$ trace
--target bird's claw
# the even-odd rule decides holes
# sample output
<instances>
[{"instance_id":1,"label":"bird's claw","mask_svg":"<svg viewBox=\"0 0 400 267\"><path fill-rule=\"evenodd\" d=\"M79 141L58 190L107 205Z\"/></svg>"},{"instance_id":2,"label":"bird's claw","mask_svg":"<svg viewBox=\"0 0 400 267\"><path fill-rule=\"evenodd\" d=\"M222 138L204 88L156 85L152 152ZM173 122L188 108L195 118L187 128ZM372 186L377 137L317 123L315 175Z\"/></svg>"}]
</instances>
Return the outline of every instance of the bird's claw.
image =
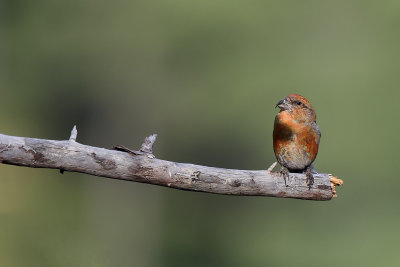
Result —
<instances>
[{"instance_id":1,"label":"bird's claw","mask_svg":"<svg viewBox=\"0 0 400 267\"><path fill-rule=\"evenodd\" d=\"M288 188L287 181L288 177L289 179L289 173L287 169L283 167L281 168L279 173L283 176L286 188L287 186Z\"/></svg>"},{"instance_id":2,"label":"bird's claw","mask_svg":"<svg viewBox=\"0 0 400 267\"><path fill-rule=\"evenodd\" d=\"M306 173L305 172L307 179L306 178L307 185L309 188L310 190L311 188L314 183L314 178L312 173L311 172L311 168L307 168Z\"/></svg>"}]
</instances>

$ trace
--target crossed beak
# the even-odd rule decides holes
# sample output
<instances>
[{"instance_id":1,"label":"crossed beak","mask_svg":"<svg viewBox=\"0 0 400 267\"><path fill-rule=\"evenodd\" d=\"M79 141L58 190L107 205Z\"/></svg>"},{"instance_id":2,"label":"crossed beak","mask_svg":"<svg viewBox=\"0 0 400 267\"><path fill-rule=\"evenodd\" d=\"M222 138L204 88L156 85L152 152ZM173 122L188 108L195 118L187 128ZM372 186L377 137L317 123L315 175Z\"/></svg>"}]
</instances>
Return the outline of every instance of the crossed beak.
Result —
<instances>
[{"instance_id":1,"label":"crossed beak","mask_svg":"<svg viewBox=\"0 0 400 267\"><path fill-rule=\"evenodd\" d=\"M275 108L278 107L279 107L281 111L284 110L288 109L289 107L287 99L286 98L281 100L276 104Z\"/></svg>"}]
</instances>

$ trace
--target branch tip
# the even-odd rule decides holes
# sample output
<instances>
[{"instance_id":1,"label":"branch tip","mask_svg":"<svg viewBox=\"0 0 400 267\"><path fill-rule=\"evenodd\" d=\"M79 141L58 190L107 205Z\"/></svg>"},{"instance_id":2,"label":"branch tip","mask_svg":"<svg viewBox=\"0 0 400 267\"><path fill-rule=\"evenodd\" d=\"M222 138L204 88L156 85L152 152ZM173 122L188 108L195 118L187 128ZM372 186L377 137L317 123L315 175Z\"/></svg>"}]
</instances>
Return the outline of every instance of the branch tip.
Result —
<instances>
[{"instance_id":1,"label":"branch tip","mask_svg":"<svg viewBox=\"0 0 400 267\"><path fill-rule=\"evenodd\" d=\"M335 186L342 186L343 184L343 180L340 179L336 177L331 174L328 174L330 180L332 193L333 194L333 198L336 198L337 196L337 194Z\"/></svg>"},{"instance_id":2,"label":"branch tip","mask_svg":"<svg viewBox=\"0 0 400 267\"><path fill-rule=\"evenodd\" d=\"M70 141L74 141L75 143L77 136L77 128L75 124L71 132L71 134L69 140Z\"/></svg>"}]
</instances>

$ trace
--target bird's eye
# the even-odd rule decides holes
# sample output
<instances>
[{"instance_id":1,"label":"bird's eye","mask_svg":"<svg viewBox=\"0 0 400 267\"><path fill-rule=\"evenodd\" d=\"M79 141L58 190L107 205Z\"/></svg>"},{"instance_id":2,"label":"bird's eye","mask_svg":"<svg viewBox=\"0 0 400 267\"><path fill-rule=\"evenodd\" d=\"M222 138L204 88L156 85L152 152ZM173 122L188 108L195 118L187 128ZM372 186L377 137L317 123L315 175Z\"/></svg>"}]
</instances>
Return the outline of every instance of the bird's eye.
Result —
<instances>
[{"instance_id":1,"label":"bird's eye","mask_svg":"<svg viewBox=\"0 0 400 267\"><path fill-rule=\"evenodd\" d=\"M303 104L299 101L295 101L294 104L297 105L301 105Z\"/></svg>"}]
</instances>

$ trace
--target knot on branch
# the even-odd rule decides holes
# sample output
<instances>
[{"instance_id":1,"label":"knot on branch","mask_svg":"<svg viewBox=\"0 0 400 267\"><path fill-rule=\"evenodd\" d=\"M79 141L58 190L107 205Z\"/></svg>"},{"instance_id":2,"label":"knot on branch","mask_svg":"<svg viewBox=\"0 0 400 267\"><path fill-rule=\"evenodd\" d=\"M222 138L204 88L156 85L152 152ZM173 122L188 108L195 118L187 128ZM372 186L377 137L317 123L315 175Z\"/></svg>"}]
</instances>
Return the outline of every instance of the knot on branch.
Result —
<instances>
[{"instance_id":1,"label":"knot on branch","mask_svg":"<svg viewBox=\"0 0 400 267\"><path fill-rule=\"evenodd\" d=\"M227 180L226 178L225 184L227 184L233 187L238 187L243 183L238 179L228 178Z\"/></svg>"}]
</instances>

